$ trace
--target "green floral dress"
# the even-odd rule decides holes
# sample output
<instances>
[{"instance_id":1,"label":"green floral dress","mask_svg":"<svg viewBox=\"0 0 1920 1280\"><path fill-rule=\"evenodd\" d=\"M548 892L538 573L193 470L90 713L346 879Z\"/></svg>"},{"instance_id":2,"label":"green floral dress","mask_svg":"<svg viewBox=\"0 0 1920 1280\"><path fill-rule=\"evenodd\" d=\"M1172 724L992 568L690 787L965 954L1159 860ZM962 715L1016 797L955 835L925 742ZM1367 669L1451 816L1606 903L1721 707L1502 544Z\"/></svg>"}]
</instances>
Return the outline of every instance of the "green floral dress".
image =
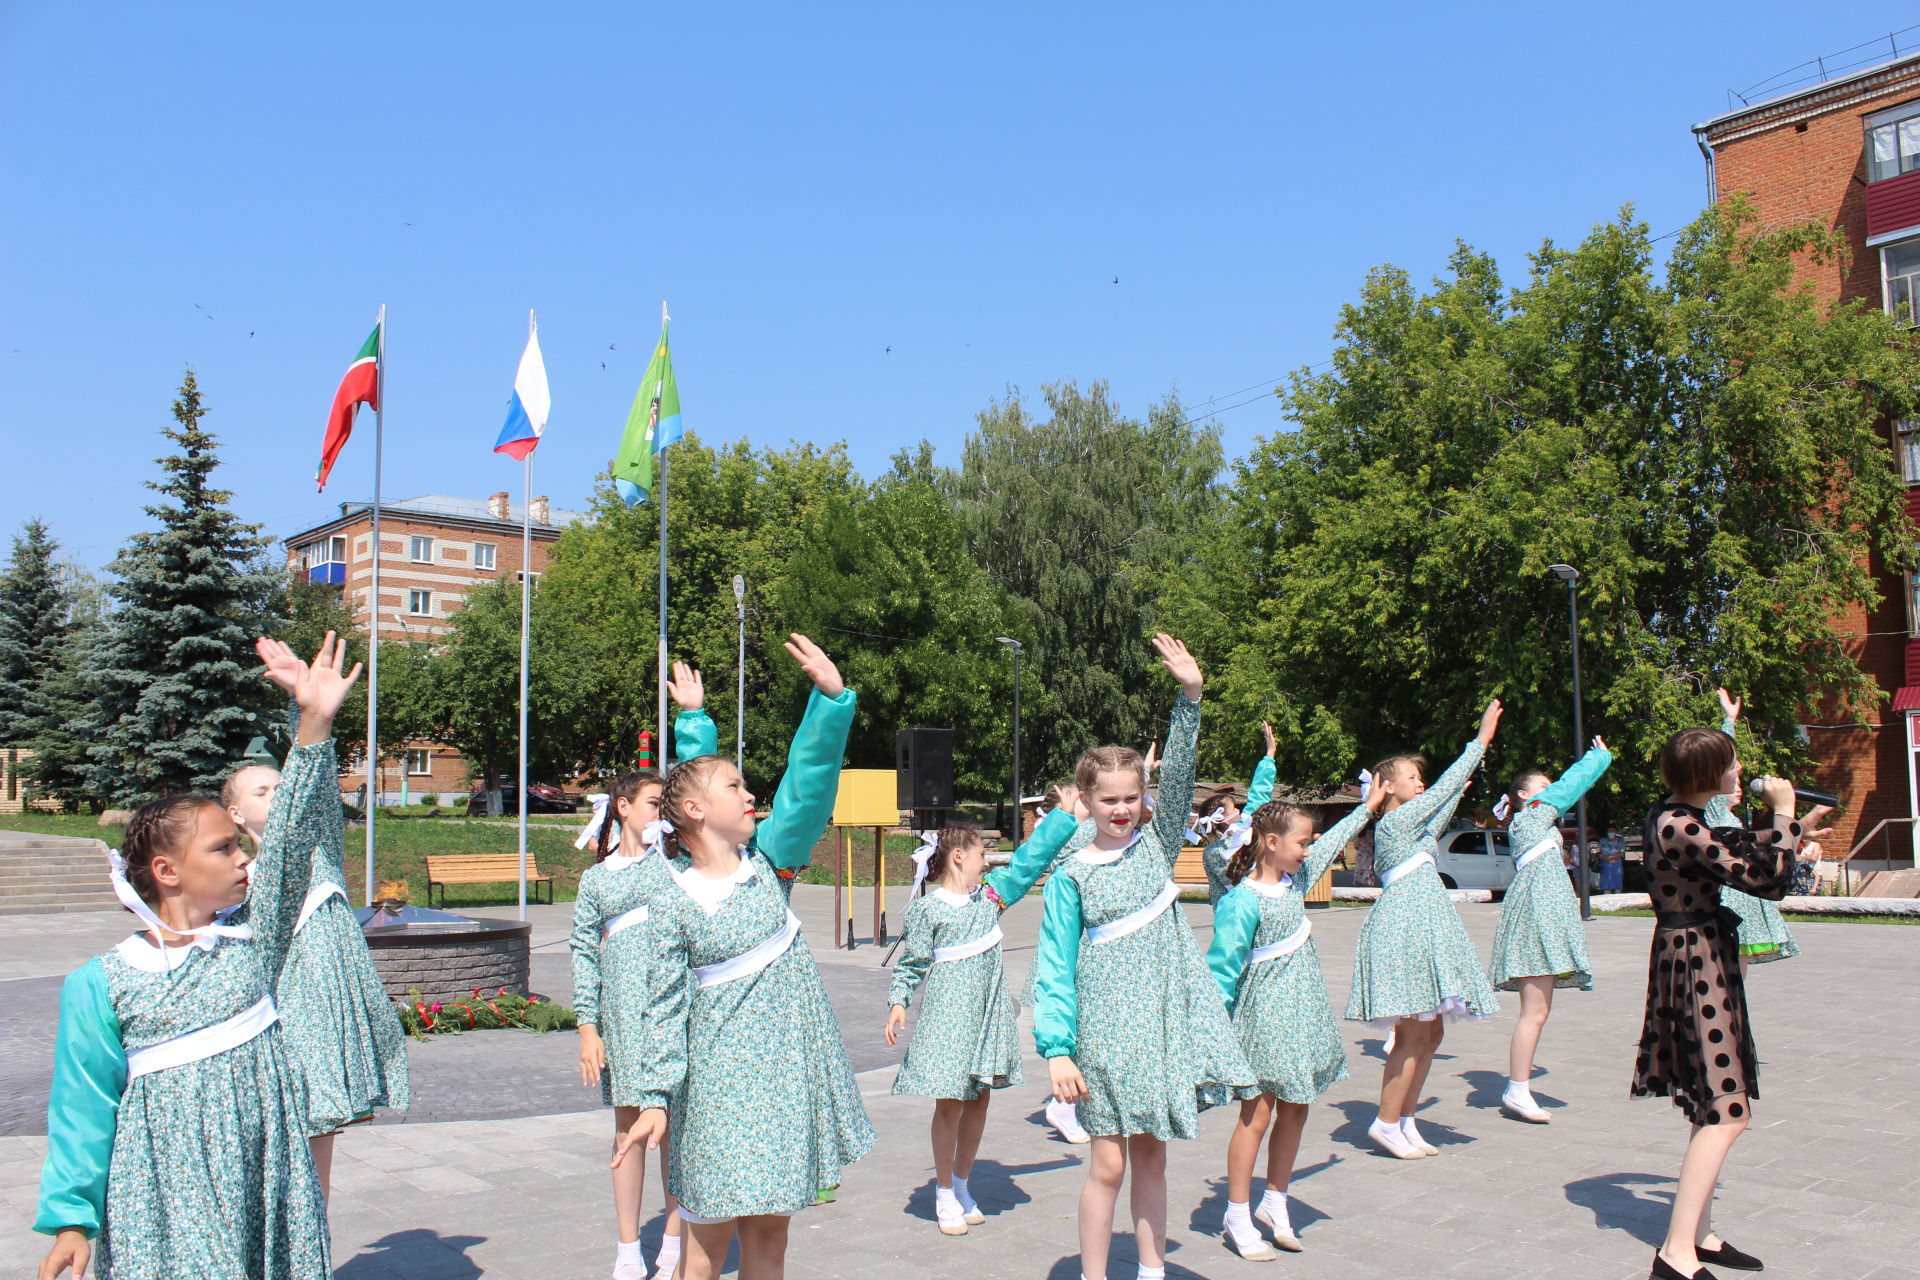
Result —
<instances>
[{"instance_id":1,"label":"green floral dress","mask_svg":"<svg viewBox=\"0 0 1920 1280\"><path fill-rule=\"evenodd\" d=\"M1504 897L1488 972L1489 979L1498 990L1518 990L1520 978L1554 976L1556 988L1592 989L1591 970L1577 898L1563 862L1564 841L1557 827L1560 816L1583 796L1611 764L1610 752L1596 747L1541 792L1509 823L1509 846L1516 859L1545 846L1517 872Z\"/></svg>"},{"instance_id":2,"label":"green floral dress","mask_svg":"<svg viewBox=\"0 0 1920 1280\"><path fill-rule=\"evenodd\" d=\"M1154 820L1124 850L1105 852L1089 848L1068 859L1046 884L1037 959L1035 1037L1041 1057L1071 1057L1086 1081L1088 1096L1078 1104L1080 1122L1090 1135L1148 1135L1164 1139L1196 1137L1199 1112L1227 1089L1253 1084L1252 1072L1186 919L1167 891L1186 827L1193 785L1200 706L1181 695L1174 708Z\"/></svg>"},{"instance_id":3,"label":"green floral dress","mask_svg":"<svg viewBox=\"0 0 1920 1280\"><path fill-rule=\"evenodd\" d=\"M639 868L648 855L645 847L630 854L623 840L616 852L584 870L579 881L570 940L574 985L574 1012L578 1025L598 1028L607 1062L599 1076L603 1105L635 1105L636 1088L616 1089L615 1081L636 1081L647 1054L645 1013L651 990L650 888L659 889L661 882L642 876ZM717 752L717 727L704 710L681 711L674 725L676 758L681 762Z\"/></svg>"},{"instance_id":4,"label":"green floral dress","mask_svg":"<svg viewBox=\"0 0 1920 1280\"><path fill-rule=\"evenodd\" d=\"M304 1091L279 1021L213 1055L157 1066L141 1052L258 1009L274 992L307 893L324 850L341 848L342 822L334 749L331 743L292 748L270 813L248 900L224 924L250 929L250 937L205 934L186 945L163 949L136 933L69 976L63 988L36 1230L51 1234L70 1226L98 1235L95 1272L102 1280L314 1280L331 1274L325 1210L307 1142Z\"/></svg>"},{"instance_id":5,"label":"green floral dress","mask_svg":"<svg viewBox=\"0 0 1920 1280\"><path fill-rule=\"evenodd\" d=\"M1230 888L1225 873L1232 854L1245 840L1236 838L1243 832L1249 830L1253 815L1271 799L1276 777L1276 765L1271 757L1260 760L1249 784L1246 803L1238 820L1217 839L1208 843L1203 850L1202 861L1208 881L1209 902L1216 907Z\"/></svg>"},{"instance_id":6,"label":"green floral dress","mask_svg":"<svg viewBox=\"0 0 1920 1280\"><path fill-rule=\"evenodd\" d=\"M1739 918L1738 948L1749 963L1766 963L1798 956L1801 950L1777 903L1728 886L1722 889L1720 903ZM1734 814L1726 796L1715 796L1705 808L1708 825L1717 828L1745 826ZM1729 718L1722 721L1721 730L1730 736L1735 736L1736 722Z\"/></svg>"},{"instance_id":7,"label":"green floral dress","mask_svg":"<svg viewBox=\"0 0 1920 1280\"><path fill-rule=\"evenodd\" d=\"M1271 885L1245 880L1230 888L1217 905L1208 962L1230 1012L1255 1080L1231 1091L1242 1100L1268 1095L1290 1103L1308 1104L1348 1073L1343 1041L1324 983L1304 901L1303 891L1317 882L1348 843L1366 826L1372 815L1361 805L1315 840L1299 873Z\"/></svg>"},{"instance_id":8,"label":"green floral dress","mask_svg":"<svg viewBox=\"0 0 1920 1280\"><path fill-rule=\"evenodd\" d=\"M731 876L716 880L701 876L683 859L646 858L653 950L645 1064L638 1074L636 1104L669 1109L672 1119L667 1186L694 1220L718 1221L749 1215L790 1214L815 1203L821 1190L839 1185L842 1168L870 1150L874 1139L822 979L774 869L803 867L830 818L856 697L850 689L834 700L813 693L772 808Z\"/></svg>"},{"instance_id":9,"label":"green floral dress","mask_svg":"<svg viewBox=\"0 0 1920 1280\"><path fill-rule=\"evenodd\" d=\"M1015 852L1008 866L988 872L978 890L964 896L936 885L909 905L904 917L900 959L894 967L888 1005L908 1007L918 992L922 1008L914 1024L905 1057L891 1092L940 1099L973 1100L981 1091L1023 1084L1016 1006L1007 988L999 939L999 915L1023 898L1077 830L1070 813L1055 808Z\"/></svg>"},{"instance_id":10,"label":"green floral dress","mask_svg":"<svg viewBox=\"0 0 1920 1280\"><path fill-rule=\"evenodd\" d=\"M1356 945L1355 970L1345 1017L1385 1026L1404 1018L1458 1020L1484 1018L1500 1009L1480 961L1433 862L1438 836L1446 830L1485 748L1476 738L1425 793L1381 816L1374 829L1375 866L1385 886L1362 925ZM1396 875L1394 869L1404 863L1412 869Z\"/></svg>"}]
</instances>

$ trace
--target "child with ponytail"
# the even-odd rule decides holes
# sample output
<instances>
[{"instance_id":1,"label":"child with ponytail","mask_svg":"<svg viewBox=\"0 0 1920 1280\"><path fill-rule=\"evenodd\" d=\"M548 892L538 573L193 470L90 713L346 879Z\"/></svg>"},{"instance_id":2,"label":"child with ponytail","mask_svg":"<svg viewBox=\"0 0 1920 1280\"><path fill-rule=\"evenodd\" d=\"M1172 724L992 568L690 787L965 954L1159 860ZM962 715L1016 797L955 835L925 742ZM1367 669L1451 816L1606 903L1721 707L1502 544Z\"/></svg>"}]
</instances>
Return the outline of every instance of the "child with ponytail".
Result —
<instances>
[{"instance_id":1,"label":"child with ponytail","mask_svg":"<svg viewBox=\"0 0 1920 1280\"><path fill-rule=\"evenodd\" d=\"M904 916L901 957L894 969L884 1038L892 1046L904 1028L907 1009L917 990L923 999L912 1040L891 1092L933 1098L932 1138L936 1186L935 1217L942 1235L961 1235L985 1220L967 1186L994 1090L1024 1083L1015 1004L1007 990L1001 952L999 915L1023 898L1076 831L1078 796L1074 788L1062 788L1055 805L1005 867L987 872L985 848L977 829L954 826L939 830L924 866L931 889L910 904Z\"/></svg>"},{"instance_id":2,"label":"child with ponytail","mask_svg":"<svg viewBox=\"0 0 1920 1280\"><path fill-rule=\"evenodd\" d=\"M615 1167L661 1145L673 1114L666 1183L683 1208L683 1280L717 1280L737 1230L742 1277L783 1275L790 1217L839 1184L843 1167L867 1153L874 1139L824 985L776 870L803 867L830 820L855 701L830 658L797 633L785 647L815 685L769 815L756 823L753 797L732 761L711 754L680 763L665 779L656 836L664 855L644 859L653 946L644 1066L630 1076L614 1075L614 1100L642 1108L616 1149Z\"/></svg>"},{"instance_id":3,"label":"child with ponytail","mask_svg":"<svg viewBox=\"0 0 1920 1280\"><path fill-rule=\"evenodd\" d=\"M325 1208L308 1142L304 1089L287 1049L273 994L317 869L338 864L344 831L331 726L360 669L343 674L345 647L329 632L310 666L277 641L261 638L256 645L270 681L292 695L301 715L255 861L245 854L238 829L215 796L175 795L140 806L128 822L122 850L112 855L114 892L147 926L69 975L62 990L36 1230L56 1237L38 1272L41 1280L84 1275L91 1259L100 1278L193 1276L198 1280L320 1280L331 1273Z\"/></svg>"},{"instance_id":4,"label":"child with ponytail","mask_svg":"<svg viewBox=\"0 0 1920 1280\"><path fill-rule=\"evenodd\" d=\"M614 782L603 811L596 816L595 863L581 874L571 939L581 1083L600 1086L603 1104L614 1107L615 1141L638 1120L639 1106L615 1104L615 1081L637 1077L646 1059L645 1006L651 990L650 881L641 875L640 864L649 852L642 832L658 818L663 776L649 768L625 773ZM647 1272L639 1243L645 1180L645 1160L632 1159L612 1171L617 1236L613 1280L645 1280ZM667 690L680 711L674 726L676 752L683 760L714 753L718 732L704 708L704 686L699 671L677 661ZM670 1192L666 1194L667 1213L654 1275L669 1280L677 1267L682 1245L679 1207Z\"/></svg>"},{"instance_id":5,"label":"child with ponytail","mask_svg":"<svg viewBox=\"0 0 1920 1280\"><path fill-rule=\"evenodd\" d=\"M1731 887L1722 889L1721 904L1739 917L1738 944L1742 964L1773 962L1798 956L1801 950L1777 903ZM1706 807L1707 824L1714 828L1731 828L1743 825L1732 810L1732 804L1742 799L1738 794L1716 796ZM1716 693L1724 714L1719 730L1730 738L1735 738L1743 700L1735 698L1723 687Z\"/></svg>"},{"instance_id":6,"label":"child with ponytail","mask_svg":"<svg viewBox=\"0 0 1920 1280\"><path fill-rule=\"evenodd\" d=\"M1230 793L1217 796L1202 805L1197 815L1194 834L1204 841L1203 866L1208 879L1209 901L1216 907L1231 885L1225 871L1234 849L1244 846L1246 825L1254 814L1271 799L1276 777L1276 739L1270 722L1262 721L1261 728L1266 750L1249 783L1244 808L1235 808Z\"/></svg>"},{"instance_id":7,"label":"child with ponytail","mask_svg":"<svg viewBox=\"0 0 1920 1280\"><path fill-rule=\"evenodd\" d=\"M1228 1200L1224 1232L1235 1251L1251 1261L1275 1258L1256 1223L1264 1224L1280 1248L1296 1252L1302 1248L1290 1224L1287 1191L1310 1103L1348 1073L1342 1039L1327 995L1305 908L1304 891L1319 880L1342 849L1372 820L1386 796L1378 789L1315 841L1311 816L1291 804L1272 801L1253 813L1224 871L1229 890L1216 906L1208 963L1226 1001L1255 1080L1232 1091L1241 1104L1228 1149ZM1264 1195L1258 1210L1250 1208L1253 1167L1271 1124Z\"/></svg>"}]
</instances>

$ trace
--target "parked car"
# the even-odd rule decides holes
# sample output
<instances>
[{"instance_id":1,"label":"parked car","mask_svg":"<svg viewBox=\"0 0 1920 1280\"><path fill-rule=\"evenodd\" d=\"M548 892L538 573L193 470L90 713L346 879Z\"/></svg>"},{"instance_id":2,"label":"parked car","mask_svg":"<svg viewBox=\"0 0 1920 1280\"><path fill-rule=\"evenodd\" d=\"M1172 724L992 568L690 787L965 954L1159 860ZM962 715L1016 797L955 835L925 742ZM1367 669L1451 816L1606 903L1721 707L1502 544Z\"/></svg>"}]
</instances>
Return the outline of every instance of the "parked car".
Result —
<instances>
[{"instance_id":1,"label":"parked car","mask_svg":"<svg viewBox=\"0 0 1920 1280\"><path fill-rule=\"evenodd\" d=\"M1436 867L1446 888L1481 889L1503 892L1511 883L1515 874L1513 855L1506 831L1467 827L1445 832L1438 840Z\"/></svg>"},{"instance_id":2,"label":"parked car","mask_svg":"<svg viewBox=\"0 0 1920 1280\"><path fill-rule=\"evenodd\" d=\"M559 813L570 814L578 811L579 800L556 787L535 783L528 786L530 798L528 813ZM501 783L502 814L513 815L519 814L518 788L516 783L510 781ZM468 816L482 816L488 812L487 791L483 788L472 793L467 803Z\"/></svg>"}]
</instances>

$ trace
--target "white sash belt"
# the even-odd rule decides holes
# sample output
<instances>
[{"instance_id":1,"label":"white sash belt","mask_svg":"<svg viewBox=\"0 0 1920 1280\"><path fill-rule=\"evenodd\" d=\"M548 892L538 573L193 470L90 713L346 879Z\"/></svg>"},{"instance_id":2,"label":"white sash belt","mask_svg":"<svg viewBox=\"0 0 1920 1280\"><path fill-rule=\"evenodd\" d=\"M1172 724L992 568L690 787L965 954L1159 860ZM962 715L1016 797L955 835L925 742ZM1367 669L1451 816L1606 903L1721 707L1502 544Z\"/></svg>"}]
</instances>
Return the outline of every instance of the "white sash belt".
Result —
<instances>
[{"instance_id":1,"label":"white sash belt","mask_svg":"<svg viewBox=\"0 0 1920 1280\"><path fill-rule=\"evenodd\" d=\"M128 1079L216 1056L247 1042L264 1032L279 1019L272 999L269 995L239 1014L220 1022L131 1052L127 1055Z\"/></svg>"},{"instance_id":2,"label":"white sash belt","mask_svg":"<svg viewBox=\"0 0 1920 1280\"><path fill-rule=\"evenodd\" d=\"M1383 889L1420 867L1433 865L1434 859L1430 853L1424 852L1393 867L1381 872L1379 878Z\"/></svg>"},{"instance_id":3,"label":"white sash belt","mask_svg":"<svg viewBox=\"0 0 1920 1280\"><path fill-rule=\"evenodd\" d=\"M649 907L645 905L621 913L602 922L603 937L610 937L620 931L646 922L649 918Z\"/></svg>"},{"instance_id":4,"label":"white sash belt","mask_svg":"<svg viewBox=\"0 0 1920 1280\"><path fill-rule=\"evenodd\" d=\"M320 906L329 899L337 895L344 902L350 902L345 888L342 884L328 882L314 885L307 895L296 921L293 932L297 935Z\"/></svg>"},{"instance_id":5,"label":"white sash belt","mask_svg":"<svg viewBox=\"0 0 1920 1280\"><path fill-rule=\"evenodd\" d=\"M1179 888L1170 880L1149 904L1125 916L1086 930L1086 941L1095 944L1109 942L1136 931L1151 923L1166 911L1178 897Z\"/></svg>"},{"instance_id":6,"label":"white sash belt","mask_svg":"<svg viewBox=\"0 0 1920 1280\"><path fill-rule=\"evenodd\" d=\"M784 927L776 933L747 951L721 962L693 968L701 988L734 981L752 975L768 967L788 949L798 935L801 925L799 918L789 909Z\"/></svg>"},{"instance_id":7,"label":"white sash belt","mask_svg":"<svg viewBox=\"0 0 1920 1280\"><path fill-rule=\"evenodd\" d=\"M1003 939L1003 930L997 925L985 934L967 943L935 949L932 954L932 962L936 964L969 958L987 951L1000 944Z\"/></svg>"},{"instance_id":8,"label":"white sash belt","mask_svg":"<svg viewBox=\"0 0 1920 1280\"><path fill-rule=\"evenodd\" d=\"M1559 842L1555 835L1550 835L1526 851L1515 861L1515 871L1522 869L1532 861L1551 850L1558 850Z\"/></svg>"},{"instance_id":9,"label":"white sash belt","mask_svg":"<svg viewBox=\"0 0 1920 1280\"><path fill-rule=\"evenodd\" d=\"M1249 955L1247 963L1249 967L1274 959L1285 956L1297 950L1307 941L1312 930L1312 920L1304 920L1297 929L1285 938L1273 944L1252 949Z\"/></svg>"}]
</instances>

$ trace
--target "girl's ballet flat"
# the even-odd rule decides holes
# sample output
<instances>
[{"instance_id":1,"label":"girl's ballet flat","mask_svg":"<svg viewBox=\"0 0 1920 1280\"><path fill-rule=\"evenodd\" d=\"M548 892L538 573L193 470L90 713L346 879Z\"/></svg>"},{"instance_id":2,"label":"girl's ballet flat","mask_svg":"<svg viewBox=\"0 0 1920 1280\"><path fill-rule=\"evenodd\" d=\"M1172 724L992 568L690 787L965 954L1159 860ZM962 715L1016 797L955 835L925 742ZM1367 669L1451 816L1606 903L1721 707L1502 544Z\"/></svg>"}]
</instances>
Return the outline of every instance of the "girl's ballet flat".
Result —
<instances>
[{"instance_id":1,"label":"girl's ballet flat","mask_svg":"<svg viewBox=\"0 0 1920 1280\"><path fill-rule=\"evenodd\" d=\"M965 1218L937 1218L938 1228L942 1235L953 1236L960 1236L968 1234L969 1229Z\"/></svg>"},{"instance_id":2,"label":"girl's ballet flat","mask_svg":"<svg viewBox=\"0 0 1920 1280\"><path fill-rule=\"evenodd\" d=\"M1696 1246L1696 1254L1703 1262L1738 1270L1758 1272L1764 1270L1764 1264L1758 1259L1740 1250L1723 1240L1720 1246L1711 1249L1703 1246Z\"/></svg>"}]
</instances>

